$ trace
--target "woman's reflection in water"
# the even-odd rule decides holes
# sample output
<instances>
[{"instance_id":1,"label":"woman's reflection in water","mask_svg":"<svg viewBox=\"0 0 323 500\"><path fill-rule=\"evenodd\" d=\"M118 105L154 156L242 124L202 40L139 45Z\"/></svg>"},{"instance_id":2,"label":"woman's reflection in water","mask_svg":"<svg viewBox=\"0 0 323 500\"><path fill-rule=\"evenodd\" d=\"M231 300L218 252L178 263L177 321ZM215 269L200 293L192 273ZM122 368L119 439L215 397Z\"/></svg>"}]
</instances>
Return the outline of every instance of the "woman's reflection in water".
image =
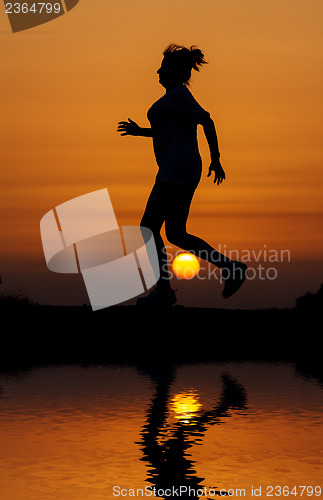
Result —
<instances>
[{"instance_id":1,"label":"woman's reflection in water","mask_svg":"<svg viewBox=\"0 0 323 500\"><path fill-rule=\"evenodd\" d=\"M147 462L151 467L148 480L155 489L154 495L158 497L158 490L168 492L166 498L170 500L179 497L183 500L197 498L197 492L205 487L201 485L204 478L197 477L193 461L188 458L187 450L195 443L201 440L209 426L220 423L220 418L228 415L231 410L241 410L246 408L247 399L245 390L237 381L227 374L222 374L222 393L214 406L211 410L202 412L197 401L192 395L188 395L190 402L186 416L180 417L180 410L177 411L177 421L167 427L167 419L169 412L171 386L174 380L176 371L173 366L165 366L158 368L148 368L138 367L139 371L148 375L154 383L156 390L148 411L146 423L143 427L139 444L143 453L142 461ZM215 487L207 484L207 490L212 488L212 494L219 494ZM179 399L174 399L173 405L179 405ZM185 396L183 402L185 405Z\"/></svg>"}]
</instances>

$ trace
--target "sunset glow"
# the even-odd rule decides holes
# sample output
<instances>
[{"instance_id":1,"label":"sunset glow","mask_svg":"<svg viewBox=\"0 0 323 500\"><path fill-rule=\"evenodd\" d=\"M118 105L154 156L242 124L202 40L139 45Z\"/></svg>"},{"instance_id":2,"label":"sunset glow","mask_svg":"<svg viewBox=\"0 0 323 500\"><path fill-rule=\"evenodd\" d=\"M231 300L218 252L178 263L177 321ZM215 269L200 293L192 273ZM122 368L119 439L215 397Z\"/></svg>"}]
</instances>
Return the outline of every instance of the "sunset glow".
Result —
<instances>
[{"instance_id":1,"label":"sunset glow","mask_svg":"<svg viewBox=\"0 0 323 500\"><path fill-rule=\"evenodd\" d=\"M157 171L151 139L140 137L119 137L117 123L130 117L143 127L148 127L147 109L165 93L158 81L157 73L165 47L172 42L189 46L195 44L203 49L208 64L198 73L193 71L190 90L202 107L211 113L218 135L221 161L227 179L218 187L207 176L210 156L202 128L197 128L203 167L201 181L193 199L187 229L216 247L220 244L231 250L258 250L264 247L289 251L298 274L293 276L296 281L292 288L294 296L317 289L321 282L321 272L296 263L302 261L308 266L315 261L322 263L323 235L319 229L322 224L322 85L323 4L321 0L294 0L263 2L252 0L241 2L205 1L197 10L195 1L152 3L145 0L139 3L119 4L93 0L81 2L67 14L39 27L13 34L1 3L0 34L4 49L2 54L1 105L2 117L0 134L1 168L0 212L2 216L1 273L5 287L27 287L32 297L47 303L83 303L87 297L76 297L77 291L70 279L51 275L46 268L41 248L39 221L48 210L68 200L102 188L108 188L119 225L139 225ZM263 306L279 305L279 294L285 302L290 295L288 281L259 284L273 290L262 295L254 288L245 304L253 308L256 297L264 297ZM290 263L283 268L291 275ZM61 288L68 290L64 299Z\"/></svg>"},{"instance_id":2,"label":"sunset glow","mask_svg":"<svg viewBox=\"0 0 323 500\"><path fill-rule=\"evenodd\" d=\"M179 421L183 423L188 424L193 423L195 416L202 406L198 400L198 395L194 392L187 391L189 392L180 393L175 396L172 401L172 408L175 414L175 418Z\"/></svg>"}]
</instances>

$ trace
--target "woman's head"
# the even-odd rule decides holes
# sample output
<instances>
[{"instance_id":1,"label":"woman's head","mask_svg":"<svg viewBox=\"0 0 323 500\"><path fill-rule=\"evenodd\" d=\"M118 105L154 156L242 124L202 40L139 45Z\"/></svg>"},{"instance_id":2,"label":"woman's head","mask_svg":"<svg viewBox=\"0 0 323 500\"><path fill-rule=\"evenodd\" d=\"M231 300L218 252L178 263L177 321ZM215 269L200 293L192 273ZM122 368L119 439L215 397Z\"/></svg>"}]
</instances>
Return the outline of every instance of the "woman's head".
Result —
<instances>
[{"instance_id":1,"label":"woman's head","mask_svg":"<svg viewBox=\"0 0 323 500\"><path fill-rule=\"evenodd\" d=\"M179 84L183 84L187 85L191 77L191 73L192 69L199 71L199 67L206 63L203 52L195 46L188 48L174 44L172 44L167 47L163 53L164 57L161 66L158 70L159 78L160 82L164 87L177 85Z\"/></svg>"}]
</instances>

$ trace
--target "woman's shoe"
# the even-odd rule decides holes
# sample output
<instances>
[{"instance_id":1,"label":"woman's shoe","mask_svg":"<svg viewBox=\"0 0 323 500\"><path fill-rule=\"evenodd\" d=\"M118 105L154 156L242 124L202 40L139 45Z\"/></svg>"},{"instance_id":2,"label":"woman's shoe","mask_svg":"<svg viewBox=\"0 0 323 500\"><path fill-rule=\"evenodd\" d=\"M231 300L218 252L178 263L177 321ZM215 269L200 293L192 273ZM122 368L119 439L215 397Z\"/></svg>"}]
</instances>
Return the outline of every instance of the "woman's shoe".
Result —
<instances>
[{"instance_id":1,"label":"woman's shoe","mask_svg":"<svg viewBox=\"0 0 323 500\"><path fill-rule=\"evenodd\" d=\"M159 287L155 287L147 296L139 298L137 301L137 306L171 306L175 304L177 300L176 295L173 289L169 288L165 289Z\"/></svg>"}]
</instances>

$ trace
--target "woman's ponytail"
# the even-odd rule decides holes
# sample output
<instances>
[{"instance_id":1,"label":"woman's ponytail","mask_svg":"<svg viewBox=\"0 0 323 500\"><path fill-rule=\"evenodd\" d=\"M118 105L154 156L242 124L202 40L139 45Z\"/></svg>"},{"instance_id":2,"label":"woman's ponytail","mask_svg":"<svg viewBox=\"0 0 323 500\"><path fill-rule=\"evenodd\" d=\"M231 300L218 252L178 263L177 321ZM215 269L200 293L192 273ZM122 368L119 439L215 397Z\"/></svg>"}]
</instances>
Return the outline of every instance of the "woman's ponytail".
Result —
<instances>
[{"instance_id":1,"label":"woman's ponytail","mask_svg":"<svg viewBox=\"0 0 323 500\"><path fill-rule=\"evenodd\" d=\"M207 61L205 61L204 55L202 51L194 45L190 47L190 51L192 62L192 69L199 71L199 66L202 66L203 64L207 64Z\"/></svg>"}]
</instances>

